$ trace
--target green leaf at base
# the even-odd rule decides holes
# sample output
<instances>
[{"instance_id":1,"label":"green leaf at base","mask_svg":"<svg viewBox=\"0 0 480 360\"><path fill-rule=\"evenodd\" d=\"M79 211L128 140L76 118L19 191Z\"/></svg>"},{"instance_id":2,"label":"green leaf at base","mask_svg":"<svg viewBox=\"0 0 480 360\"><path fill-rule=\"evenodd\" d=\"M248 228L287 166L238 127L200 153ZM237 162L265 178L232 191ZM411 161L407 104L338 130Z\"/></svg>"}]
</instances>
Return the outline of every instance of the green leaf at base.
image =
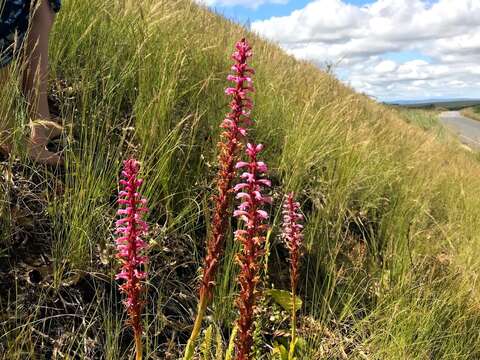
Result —
<instances>
[{"instance_id":1,"label":"green leaf at base","mask_svg":"<svg viewBox=\"0 0 480 360\"><path fill-rule=\"evenodd\" d=\"M266 294L272 298L274 302L281 306L281 307L287 311L291 311L292 309L292 296L291 292L283 290L275 289L270 289L266 291ZM297 311L301 309L302 305L302 301L297 295L295 298L295 310Z\"/></svg>"}]
</instances>

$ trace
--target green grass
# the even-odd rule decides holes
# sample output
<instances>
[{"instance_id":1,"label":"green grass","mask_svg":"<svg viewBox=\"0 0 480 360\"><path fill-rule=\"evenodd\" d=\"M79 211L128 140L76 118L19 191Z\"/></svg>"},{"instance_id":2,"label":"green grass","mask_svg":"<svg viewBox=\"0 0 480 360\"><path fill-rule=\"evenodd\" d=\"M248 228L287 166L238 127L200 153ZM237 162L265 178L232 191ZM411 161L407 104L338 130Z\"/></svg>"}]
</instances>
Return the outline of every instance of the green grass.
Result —
<instances>
[{"instance_id":1,"label":"green grass","mask_svg":"<svg viewBox=\"0 0 480 360\"><path fill-rule=\"evenodd\" d=\"M51 42L52 94L63 120L72 126L66 141L66 173L56 174L37 166L21 167L15 161L2 166L4 173L14 172L17 182L24 178L30 192L20 193L7 180L0 184L1 241L12 259L19 233L29 230L10 210L35 193L43 217L34 216L36 228L42 225L42 232L28 241L49 243L52 263L49 285L37 290L36 311L25 313L27 283L21 282L0 299L0 351L9 359L33 358L56 346L61 353L86 358L91 350L107 359L129 359L131 338L122 321L122 311L113 281L112 235L118 175L122 159L133 153L143 162L144 196L149 199L152 249L145 336L147 356L175 353L185 344L195 303L195 286L209 220L208 203L212 190L219 125L226 111L227 100L223 93L234 42L246 35L254 47L255 86L254 139L265 144L276 196L274 223L279 225L278 202L282 191L298 191L306 217L306 251L301 274L300 294L304 301L299 332L307 344L300 359L326 358L413 359L474 359L480 356L478 287L475 281L479 266L477 251L480 244L480 165L474 156L438 139L436 119L401 114L357 94L310 64L298 61L240 27L189 2L171 0L127 2L69 0L58 18ZM236 315L232 302L236 292L234 254L236 246L230 241L208 320L222 331L225 346ZM278 225L270 236L269 281L279 288L287 288L285 256L278 238ZM0 96L0 116L14 120L16 134L21 134L25 116L21 98L13 82ZM58 299L66 290L72 297L85 288L92 293L90 297L79 294L82 305L56 313L48 299ZM272 343L271 332L286 325L265 315L262 343ZM434 131L423 132L404 119ZM38 332L54 338L54 344ZM259 351L267 360L268 351ZM61 327L68 329L62 338Z\"/></svg>"},{"instance_id":2,"label":"green grass","mask_svg":"<svg viewBox=\"0 0 480 360\"><path fill-rule=\"evenodd\" d=\"M406 119L407 123L413 124L425 130L438 130L442 127L438 119L438 112L425 110L405 109L401 109L401 115Z\"/></svg>"},{"instance_id":3,"label":"green grass","mask_svg":"<svg viewBox=\"0 0 480 360\"><path fill-rule=\"evenodd\" d=\"M461 114L472 119L480 121L480 106L476 106L474 107L468 108L463 110Z\"/></svg>"},{"instance_id":4,"label":"green grass","mask_svg":"<svg viewBox=\"0 0 480 360\"><path fill-rule=\"evenodd\" d=\"M435 136L438 140L443 141L449 139L445 127L440 123L439 118L439 112L432 110L408 109L400 109L400 115L404 118L407 123L414 125Z\"/></svg>"}]
</instances>

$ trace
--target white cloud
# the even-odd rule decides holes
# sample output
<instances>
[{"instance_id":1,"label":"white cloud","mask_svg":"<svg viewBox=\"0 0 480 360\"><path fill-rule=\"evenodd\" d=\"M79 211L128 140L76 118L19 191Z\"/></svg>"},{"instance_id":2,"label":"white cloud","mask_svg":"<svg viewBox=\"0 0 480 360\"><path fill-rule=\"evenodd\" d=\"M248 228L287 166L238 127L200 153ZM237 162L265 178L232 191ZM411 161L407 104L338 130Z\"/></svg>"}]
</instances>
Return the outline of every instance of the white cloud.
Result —
<instances>
[{"instance_id":1,"label":"white cloud","mask_svg":"<svg viewBox=\"0 0 480 360\"><path fill-rule=\"evenodd\" d=\"M378 73L389 73L397 69L397 64L393 61L389 60L385 60L380 62L375 66L374 70Z\"/></svg>"},{"instance_id":2,"label":"white cloud","mask_svg":"<svg viewBox=\"0 0 480 360\"><path fill-rule=\"evenodd\" d=\"M378 0L367 6L355 6L340 0L315 0L285 17L276 17L252 23L253 30L270 39L277 41L289 53L299 58L312 61L320 65L326 63L340 63L338 71L346 81L358 90L383 99L420 97L424 98L436 96L480 97L478 85L480 81L480 0Z\"/></svg>"},{"instance_id":3,"label":"white cloud","mask_svg":"<svg viewBox=\"0 0 480 360\"><path fill-rule=\"evenodd\" d=\"M227 6L225 7L234 6L238 6L238 5L254 9L261 5L269 3L276 4L286 4L289 0L196 0L198 3L213 7L218 6Z\"/></svg>"}]
</instances>

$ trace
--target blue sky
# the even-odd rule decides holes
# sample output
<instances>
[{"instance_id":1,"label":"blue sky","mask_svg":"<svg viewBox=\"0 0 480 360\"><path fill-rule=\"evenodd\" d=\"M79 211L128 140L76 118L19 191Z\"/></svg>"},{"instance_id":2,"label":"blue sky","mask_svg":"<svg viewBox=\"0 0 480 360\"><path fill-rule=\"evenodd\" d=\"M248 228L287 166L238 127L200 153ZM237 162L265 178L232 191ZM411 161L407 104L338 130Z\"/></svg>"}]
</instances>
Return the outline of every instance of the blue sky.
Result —
<instances>
[{"instance_id":1,"label":"blue sky","mask_svg":"<svg viewBox=\"0 0 480 360\"><path fill-rule=\"evenodd\" d=\"M265 20L275 16L289 16L293 11L304 8L312 0L291 0L284 4L273 4L269 3L261 5L256 8L252 8L238 5L233 6L217 5L212 7L217 11L226 17L242 24L248 25L257 20ZM403 61L412 60L418 58L427 58L423 55L412 51L404 51L399 53L392 52L384 55L384 58L399 61ZM375 1L369 0L346 0L345 3L354 5L361 6L373 3ZM345 71L340 73L340 78L344 78L346 75Z\"/></svg>"},{"instance_id":2,"label":"blue sky","mask_svg":"<svg viewBox=\"0 0 480 360\"><path fill-rule=\"evenodd\" d=\"M321 67L327 64L336 64L335 71L338 78L356 90L383 101L440 98L480 98L480 0L196 0L209 5L223 15L249 27L260 35L277 43L288 53L300 59L307 60Z\"/></svg>"},{"instance_id":3,"label":"blue sky","mask_svg":"<svg viewBox=\"0 0 480 360\"><path fill-rule=\"evenodd\" d=\"M291 0L284 4L276 4L268 3L261 5L256 8L251 8L243 6L227 6L217 5L213 7L217 12L222 14L226 17L248 26L251 22L268 19L272 17L287 16L296 10L304 8L312 0ZM404 51L399 53L394 52L388 53L382 58L395 60L398 61L405 61L420 58L424 59L428 58L418 52ZM370 4L375 1L369 0L345 0L344 3L360 6ZM346 76L344 71L339 74L341 78Z\"/></svg>"},{"instance_id":4,"label":"blue sky","mask_svg":"<svg viewBox=\"0 0 480 360\"><path fill-rule=\"evenodd\" d=\"M292 0L284 4L274 4L270 3L261 5L254 9L241 6L226 6L216 5L214 8L223 15L240 23L246 23L250 21L263 20L276 16L284 16L289 15L292 11L303 8L312 0ZM346 3L360 6L371 3L371 0L347 0Z\"/></svg>"}]
</instances>

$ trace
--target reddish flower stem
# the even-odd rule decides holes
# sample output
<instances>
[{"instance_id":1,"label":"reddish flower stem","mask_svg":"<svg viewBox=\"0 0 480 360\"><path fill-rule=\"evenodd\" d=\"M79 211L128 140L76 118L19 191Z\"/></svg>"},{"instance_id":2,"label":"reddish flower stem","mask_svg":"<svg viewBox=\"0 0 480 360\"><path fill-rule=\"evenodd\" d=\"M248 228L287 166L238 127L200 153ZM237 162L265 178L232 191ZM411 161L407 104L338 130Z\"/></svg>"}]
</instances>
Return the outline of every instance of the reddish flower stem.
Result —
<instances>
[{"instance_id":1,"label":"reddish flower stem","mask_svg":"<svg viewBox=\"0 0 480 360\"><path fill-rule=\"evenodd\" d=\"M233 98L230 104L231 111L227 115L221 125L224 130L221 135L223 139L218 145L220 152L218 159L220 168L217 175L217 195L213 198L215 205L213 216L211 235L207 242L207 252L200 291L200 298L206 297L210 300L215 282L216 271L224 249L225 235L230 220L231 208L232 181L236 176L235 164L237 160L238 153L242 146L241 142L246 135L247 131L245 127L251 124L249 114L253 104L247 94L253 91L250 76L254 71L247 64L248 58L252 56L252 51L246 40L242 39L236 46L236 50L232 56L235 62L232 68L235 75L229 75L228 79L236 84L234 88L228 88L224 91Z\"/></svg>"},{"instance_id":2,"label":"reddish flower stem","mask_svg":"<svg viewBox=\"0 0 480 360\"><path fill-rule=\"evenodd\" d=\"M221 125L224 130L221 135L222 139L218 144L219 152L218 160L219 168L216 179L217 194L213 197L214 207L210 236L207 241L207 253L204 260L203 273L199 293L199 300L196 317L190 338L187 344L184 356L185 360L193 358L195 342L199 334L207 306L212 297L218 266L224 251L225 235L230 221L232 193L232 182L236 175L235 166L237 159L238 153L242 146L242 141L247 132L246 127L251 124L250 111L253 106L252 100L248 97L248 93L253 92L252 82L250 77L255 71L247 65L247 61L252 55L252 50L246 40L244 39L236 43L236 50L231 57L236 63L232 66L233 75L229 75L227 79L235 83L235 87L225 89L226 94L233 97L229 105L231 110L226 116Z\"/></svg>"}]
</instances>

